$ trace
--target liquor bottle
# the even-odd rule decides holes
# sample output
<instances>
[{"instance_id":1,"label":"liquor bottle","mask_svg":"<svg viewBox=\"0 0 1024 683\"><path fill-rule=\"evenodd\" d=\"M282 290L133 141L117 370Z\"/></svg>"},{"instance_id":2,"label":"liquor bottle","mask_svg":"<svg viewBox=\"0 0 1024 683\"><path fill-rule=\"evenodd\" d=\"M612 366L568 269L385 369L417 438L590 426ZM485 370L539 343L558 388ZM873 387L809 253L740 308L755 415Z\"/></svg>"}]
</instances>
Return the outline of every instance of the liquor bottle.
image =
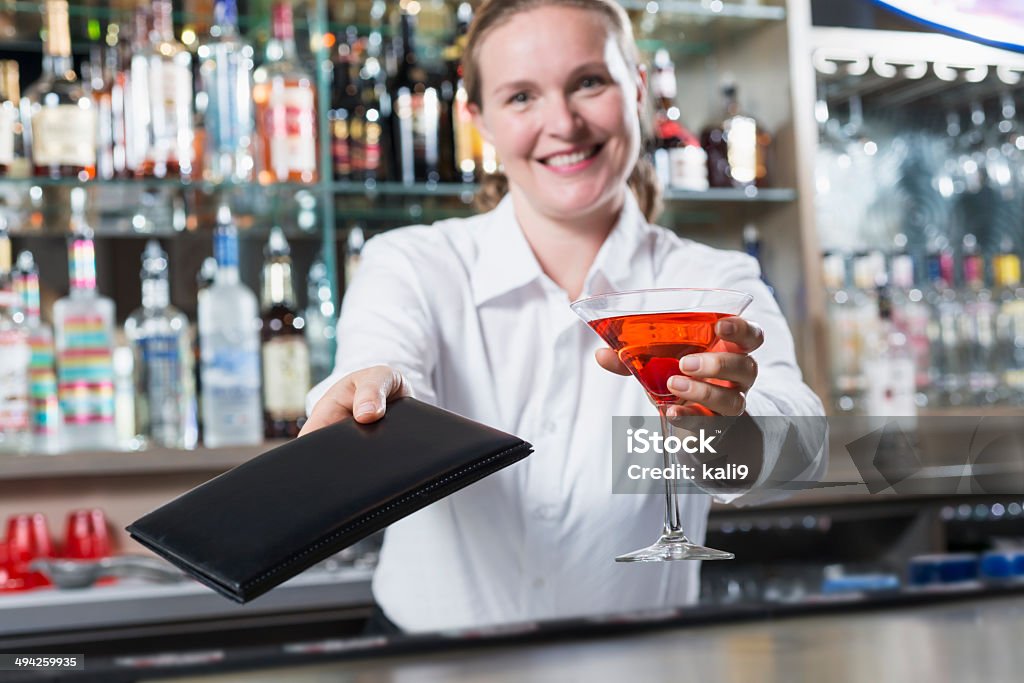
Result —
<instances>
[{"instance_id":1,"label":"liquor bottle","mask_svg":"<svg viewBox=\"0 0 1024 683\"><path fill-rule=\"evenodd\" d=\"M394 95L393 133L395 137L397 157L393 160L398 180L407 185L414 184L417 180L432 183L440 181L439 158L439 130L440 104L438 90L427 82L427 74L417 59L415 43L416 25L415 15L404 10L400 15L400 31L394 42L393 51L399 57L391 88Z\"/></svg>"},{"instance_id":2,"label":"liquor bottle","mask_svg":"<svg viewBox=\"0 0 1024 683\"><path fill-rule=\"evenodd\" d=\"M680 123L681 112L676 104L677 86L675 67L667 50L659 49L655 55L653 64L654 70L651 79L651 89L655 104L654 125L654 160L659 179L664 187L701 191L708 189L707 155L694 135Z\"/></svg>"},{"instance_id":3,"label":"liquor bottle","mask_svg":"<svg viewBox=\"0 0 1024 683\"><path fill-rule=\"evenodd\" d=\"M1000 399L1014 405L1024 405L1024 289L1021 285L1021 259L1004 246L1002 252L993 261L998 304L998 312L996 318L997 373L1000 379Z\"/></svg>"},{"instance_id":4,"label":"liquor bottle","mask_svg":"<svg viewBox=\"0 0 1024 683\"><path fill-rule=\"evenodd\" d=\"M994 371L995 363L995 325L997 309L990 290L986 286L984 257L979 253L975 236L968 233L963 239L963 315L960 319L961 340L966 352L968 389L972 402L979 405L991 404L997 400L996 391L998 379Z\"/></svg>"},{"instance_id":5,"label":"liquor bottle","mask_svg":"<svg viewBox=\"0 0 1024 683\"><path fill-rule=\"evenodd\" d=\"M928 332L930 321L930 310L924 299L924 293L916 284L913 255L901 252L893 255L891 266L892 321L896 328L904 334L915 362L915 383L916 391L915 400L920 406L926 403L931 379L930 375L931 365L930 344Z\"/></svg>"},{"instance_id":6,"label":"liquor bottle","mask_svg":"<svg viewBox=\"0 0 1024 683\"><path fill-rule=\"evenodd\" d=\"M105 45L94 58L94 63L103 65L97 72L98 78L92 92L98 118L97 141L97 176L102 179L125 178L130 176L127 160L127 131L126 127L127 83L127 72L122 68L121 57L122 47L120 42L118 25L112 23L108 28Z\"/></svg>"},{"instance_id":7,"label":"liquor bottle","mask_svg":"<svg viewBox=\"0 0 1024 683\"><path fill-rule=\"evenodd\" d=\"M370 32L365 42L365 49L358 75L360 99L350 123L350 140L352 159L352 176L354 180L362 180L371 185L377 181L388 180L391 169L389 160L393 155L391 151L393 142L392 136L388 133L393 116L391 96L387 88L387 77L382 52L384 43L382 34L387 5L383 0L374 0L370 9Z\"/></svg>"},{"instance_id":8,"label":"liquor bottle","mask_svg":"<svg viewBox=\"0 0 1024 683\"><path fill-rule=\"evenodd\" d=\"M10 175L16 157L18 134L20 126L19 111L20 93L18 63L14 60L2 60L0 64L0 176Z\"/></svg>"},{"instance_id":9,"label":"liquor bottle","mask_svg":"<svg viewBox=\"0 0 1024 683\"><path fill-rule=\"evenodd\" d=\"M152 2L153 22L150 39L145 52L148 63L151 132L150 145L142 170L144 175L159 177L178 176L189 179L193 172L193 123L192 116L193 100L192 55L174 36L172 14L173 8L171 0L156 0Z\"/></svg>"},{"instance_id":10,"label":"liquor bottle","mask_svg":"<svg viewBox=\"0 0 1024 683\"><path fill-rule=\"evenodd\" d=\"M445 134L446 139L442 147L450 145L451 165L451 180L466 183L472 183L477 179L478 167L475 151L475 138L478 134L469 111L469 99L462 74L461 64L468 40L467 32L473 17L473 7L467 2L461 2L456 9L456 33L455 38L444 54L448 70L448 80L454 89L451 96L449 119L450 133ZM442 92L442 100L446 102L447 94Z\"/></svg>"},{"instance_id":11,"label":"liquor bottle","mask_svg":"<svg viewBox=\"0 0 1024 683\"><path fill-rule=\"evenodd\" d=\"M966 379L967 365L964 359L965 351L960 330L963 305L954 288L954 254L947 248L943 247L928 255L928 271L930 286L925 296L931 311L928 329L932 361L932 394L929 399L930 404L953 406L961 405L966 399L967 384Z\"/></svg>"},{"instance_id":12,"label":"liquor bottle","mask_svg":"<svg viewBox=\"0 0 1024 683\"><path fill-rule=\"evenodd\" d=\"M114 377L115 428L119 451L141 451L146 445L146 439L139 434L136 416L136 399L135 380L136 367L133 349L122 331L118 330L115 334L115 340L112 355L112 362Z\"/></svg>"},{"instance_id":13,"label":"liquor bottle","mask_svg":"<svg viewBox=\"0 0 1024 683\"><path fill-rule=\"evenodd\" d=\"M214 23L211 27L209 39L199 47L201 89L206 96L206 109L204 117L206 136L205 148L204 177L215 182L226 180L244 182L251 178L254 164L252 152L253 138L252 77L254 65L254 52L252 46L241 38L238 31L238 10L236 0L217 0L214 6Z\"/></svg>"},{"instance_id":14,"label":"liquor bottle","mask_svg":"<svg viewBox=\"0 0 1024 683\"><path fill-rule=\"evenodd\" d=\"M358 80L357 53L358 38L355 27L350 27L346 30L345 39L340 41L334 55L333 73L332 104L328 116L331 133L331 144L334 178L338 180L350 180L354 178L353 150L355 146L352 134L353 125L360 99Z\"/></svg>"},{"instance_id":15,"label":"liquor bottle","mask_svg":"<svg viewBox=\"0 0 1024 683\"><path fill-rule=\"evenodd\" d=\"M155 86L150 83L151 66L148 51L150 28L150 16L149 5L145 3L136 4L132 22L130 48L127 60L127 70L122 72L126 87L125 108L126 166L129 174L140 176L144 173L152 147L153 127L150 89Z\"/></svg>"},{"instance_id":16,"label":"liquor bottle","mask_svg":"<svg viewBox=\"0 0 1024 683\"><path fill-rule=\"evenodd\" d=\"M305 313L305 333L309 349L311 374L311 382L314 386L330 375L333 368L336 349L336 309L332 296L332 291L327 268L321 257L316 258L310 268L307 281L307 307Z\"/></svg>"},{"instance_id":17,"label":"liquor bottle","mask_svg":"<svg viewBox=\"0 0 1024 683\"><path fill-rule=\"evenodd\" d=\"M115 427L114 380L112 356L115 313L113 301L97 292L93 232L86 219L85 192L84 188L72 188L71 193L71 237L69 241L69 294L56 302L53 308L58 376L58 392L63 422L62 431L64 449L70 450L95 449L117 449L118 441Z\"/></svg>"},{"instance_id":18,"label":"liquor bottle","mask_svg":"<svg viewBox=\"0 0 1024 683\"><path fill-rule=\"evenodd\" d=\"M851 293L847 286L846 259L841 253L826 253L823 258L824 282L828 296L829 354L831 369L833 404L840 414L849 414L861 404L864 380L861 364L862 349Z\"/></svg>"},{"instance_id":19,"label":"liquor bottle","mask_svg":"<svg viewBox=\"0 0 1024 683\"><path fill-rule=\"evenodd\" d=\"M303 69L297 60L291 4L287 1L276 1L273 6L272 39L268 42L266 50L267 61L254 72L254 96L259 167L258 176L260 183L289 182L311 183L317 181L317 133L315 109L316 95L314 81L311 75Z\"/></svg>"},{"instance_id":20,"label":"liquor bottle","mask_svg":"<svg viewBox=\"0 0 1024 683\"><path fill-rule=\"evenodd\" d=\"M216 447L260 443L262 439L260 393L259 315L256 297L250 289L240 282L238 236L228 205L222 203L218 210L214 247L218 266L214 283L198 295L198 322L201 356L203 438L205 446Z\"/></svg>"},{"instance_id":21,"label":"liquor bottle","mask_svg":"<svg viewBox=\"0 0 1024 683\"><path fill-rule=\"evenodd\" d=\"M879 323L868 343L864 366L867 385L866 390L865 413L870 416L912 416L917 414L915 399L915 362L905 336L894 323L892 316L892 300L886 285L878 288L877 298Z\"/></svg>"},{"instance_id":22,"label":"liquor bottle","mask_svg":"<svg viewBox=\"0 0 1024 683\"><path fill-rule=\"evenodd\" d=\"M67 0L47 0L45 6L47 29L43 60L43 74L25 93L22 122L26 125L25 137L30 148L34 175L53 178L76 178L84 181L96 176L96 113L91 98L74 73L71 52Z\"/></svg>"},{"instance_id":23,"label":"liquor bottle","mask_svg":"<svg viewBox=\"0 0 1024 683\"><path fill-rule=\"evenodd\" d=\"M755 119L742 113L739 107L736 84L727 81L723 86L724 110L721 122L704 130L701 137L701 144L707 154L708 178L711 187L733 187L764 186L766 178L766 155L770 137L758 124Z\"/></svg>"},{"instance_id":24,"label":"liquor bottle","mask_svg":"<svg viewBox=\"0 0 1024 683\"><path fill-rule=\"evenodd\" d=\"M31 353L28 330L24 323L24 315L13 287L11 243L4 222L0 227L0 452L27 453L31 436L31 426L29 414L29 372Z\"/></svg>"},{"instance_id":25,"label":"liquor bottle","mask_svg":"<svg viewBox=\"0 0 1024 683\"><path fill-rule=\"evenodd\" d=\"M290 248L281 228L275 226L271 231L265 251L263 274L261 325L264 413L264 433L267 438L294 438L305 421L305 397L310 388L310 353L303 330L305 322L296 308L291 268Z\"/></svg>"},{"instance_id":26,"label":"liquor bottle","mask_svg":"<svg viewBox=\"0 0 1024 683\"><path fill-rule=\"evenodd\" d=\"M150 240L142 253L142 306L129 316L125 324L125 333L133 351L135 375L135 433L140 441L148 441L167 448L193 449L197 441L195 394L193 379L192 339L187 317L170 304L167 255L156 240Z\"/></svg>"},{"instance_id":27,"label":"liquor bottle","mask_svg":"<svg viewBox=\"0 0 1024 683\"><path fill-rule=\"evenodd\" d=\"M852 262L853 286L849 291L849 311L856 340L862 387L861 393L862 401L854 408L865 412L868 408L867 393L869 379L866 364L869 360L871 345L881 336L878 297L880 288L887 284L884 255L879 251L855 253Z\"/></svg>"},{"instance_id":28,"label":"liquor bottle","mask_svg":"<svg viewBox=\"0 0 1024 683\"><path fill-rule=\"evenodd\" d=\"M57 378L55 368L54 337L52 327L41 319L39 273L31 252L23 251L18 255L15 274L15 287L20 298L28 332L31 355L29 370L30 409L33 438L32 452L51 454L61 451L60 434L60 416Z\"/></svg>"}]
</instances>

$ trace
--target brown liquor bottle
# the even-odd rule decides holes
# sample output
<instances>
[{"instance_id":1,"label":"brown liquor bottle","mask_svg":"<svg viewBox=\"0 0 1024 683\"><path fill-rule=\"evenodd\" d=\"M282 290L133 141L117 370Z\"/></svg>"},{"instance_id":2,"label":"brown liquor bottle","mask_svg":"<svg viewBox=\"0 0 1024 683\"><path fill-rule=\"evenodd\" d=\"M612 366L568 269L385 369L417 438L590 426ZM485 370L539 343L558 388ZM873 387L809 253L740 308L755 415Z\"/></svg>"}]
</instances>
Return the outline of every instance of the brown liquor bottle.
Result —
<instances>
[{"instance_id":1,"label":"brown liquor bottle","mask_svg":"<svg viewBox=\"0 0 1024 683\"><path fill-rule=\"evenodd\" d=\"M292 267L289 246L280 227L273 227L265 251L266 258L262 274L261 324L264 424L266 438L291 438L297 436L305 420L305 397L311 386L310 362L308 344L304 334L305 323L296 306L292 278Z\"/></svg>"},{"instance_id":2,"label":"brown liquor bottle","mask_svg":"<svg viewBox=\"0 0 1024 683\"><path fill-rule=\"evenodd\" d=\"M44 47L42 76L25 92L27 107L26 140L30 148L34 175L53 178L76 178L83 181L96 177L96 111L90 96L75 75L72 61L67 0L47 0L45 7L47 31Z\"/></svg>"}]
</instances>

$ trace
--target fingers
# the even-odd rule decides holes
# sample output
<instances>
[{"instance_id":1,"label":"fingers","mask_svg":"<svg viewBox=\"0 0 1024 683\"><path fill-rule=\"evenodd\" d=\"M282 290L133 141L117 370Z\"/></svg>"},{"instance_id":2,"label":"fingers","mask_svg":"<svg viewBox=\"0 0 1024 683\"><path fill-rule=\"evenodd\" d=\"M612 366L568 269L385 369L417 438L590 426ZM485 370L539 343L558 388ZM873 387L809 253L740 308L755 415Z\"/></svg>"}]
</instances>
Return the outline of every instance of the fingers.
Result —
<instances>
[{"instance_id":1,"label":"fingers","mask_svg":"<svg viewBox=\"0 0 1024 683\"><path fill-rule=\"evenodd\" d=\"M707 378L725 380L735 383L742 391L749 390L753 385L757 377L758 371L757 363L753 357L739 353L715 352L713 353L692 354L684 357L680 362L680 369L686 376L698 378Z\"/></svg>"},{"instance_id":2,"label":"fingers","mask_svg":"<svg viewBox=\"0 0 1024 683\"><path fill-rule=\"evenodd\" d=\"M627 376L631 374L628 368L623 364L618 355L613 349L605 347L597 350L595 356L598 363L604 369L617 374Z\"/></svg>"},{"instance_id":3,"label":"fingers","mask_svg":"<svg viewBox=\"0 0 1024 683\"><path fill-rule=\"evenodd\" d=\"M672 394L684 401L698 404L717 414L727 416L737 416L742 415L746 407L746 399L744 391L737 388L714 385L704 381L680 376L673 376L668 381L668 387ZM674 417L689 414L688 410ZM694 408L684 404L681 408Z\"/></svg>"},{"instance_id":4,"label":"fingers","mask_svg":"<svg viewBox=\"0 0 1024 683\"><path fill-rule=\"evenodd\" d=\"M376 366L349 374L334 384L316 404L301 431L300 436L354 416L356 421L364 424L374 422L384 416L387 399L411 395L411 391L401 374L395 369L385 366Z\"/></svg>"},{"instance_id":5,"label":"fingers","mask_svg":"<svg viewBox=\"0 0 1024 683\"><path fill-rule=\"evenodd\" d=\"M764 344L764 334L762 328L757 324L736 316L720 320L717 324L716 329L719 338L734 345L734 350L745 353L750 353Z\"/></svg>"}]
</instances>

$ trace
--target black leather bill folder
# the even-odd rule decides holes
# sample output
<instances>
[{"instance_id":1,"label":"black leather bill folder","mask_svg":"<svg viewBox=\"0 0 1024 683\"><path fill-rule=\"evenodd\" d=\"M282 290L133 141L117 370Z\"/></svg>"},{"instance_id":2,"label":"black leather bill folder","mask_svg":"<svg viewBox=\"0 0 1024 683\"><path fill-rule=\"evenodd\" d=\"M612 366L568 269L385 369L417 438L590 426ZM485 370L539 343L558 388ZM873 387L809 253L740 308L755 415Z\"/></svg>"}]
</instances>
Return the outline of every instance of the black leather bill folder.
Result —
<instances>
[{"instance_id":1,"label":"black leather bill folder","mask_svg":"<svg viewBox=\"0 0 1024 683\"><path fill-rule=\"evenodd\" d=\"M315 564L392 523L529 455L533 446L516 437L408 397L389 403L384 418L366 426L349 419L311 433L267 452L187 492L131 524L127 530L134 539L222 595L244 604Z\"/></svg>"}]
</instances>

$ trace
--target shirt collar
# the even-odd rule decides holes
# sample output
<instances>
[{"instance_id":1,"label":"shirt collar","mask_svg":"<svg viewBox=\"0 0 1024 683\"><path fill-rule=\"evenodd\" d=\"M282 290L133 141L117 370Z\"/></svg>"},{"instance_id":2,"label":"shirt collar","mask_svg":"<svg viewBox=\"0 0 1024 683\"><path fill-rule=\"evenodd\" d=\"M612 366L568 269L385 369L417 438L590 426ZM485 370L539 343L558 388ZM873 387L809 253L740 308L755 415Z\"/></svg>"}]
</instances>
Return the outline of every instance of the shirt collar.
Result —
<instances>
[{"instance_id":1,"label":"shirt collar","mask_svg":"<svg viewBox=\"0 0 1024 683\"><path fill-rule=\"evenodd\" d=\"M584 282L583 296L591 296L616 291L621 291L638 288L636 277L643 274L636 272L641 262L637 257L649 231L649 227L632 192L627 191L617 224L609 234L598 253Z\"/></svg>"},{"instance_id":2,"label":"shirt collar","mask_svg":"<svg viewBox=\"0 0 1024 683\"><path fill-rule=\"evenodd\" d=\"M471 276L475 303L478 305L528 284L541 276L543 272L517 221L511 196L507 194L494 210L484 216L478 228L481 232L478 256Z\"/></svg>"},{"instance_id":3,"label":"shirt collar","mask_svg":"<svg viewBox=\"0 0 1024 683\"><path fill-rule=\"evenodd\" d=\"M471 276L475 302L478 306L490 300L524 286L541 277L543 272L517 220L511 196L507 194L494 210L484 216L478 229L482 232L477 260ZM599 251L584 283L584 296L628 289L635 273L637 254L649 229L633 194L628 191L618 221Z\"/></svg>"}]
</instances>

